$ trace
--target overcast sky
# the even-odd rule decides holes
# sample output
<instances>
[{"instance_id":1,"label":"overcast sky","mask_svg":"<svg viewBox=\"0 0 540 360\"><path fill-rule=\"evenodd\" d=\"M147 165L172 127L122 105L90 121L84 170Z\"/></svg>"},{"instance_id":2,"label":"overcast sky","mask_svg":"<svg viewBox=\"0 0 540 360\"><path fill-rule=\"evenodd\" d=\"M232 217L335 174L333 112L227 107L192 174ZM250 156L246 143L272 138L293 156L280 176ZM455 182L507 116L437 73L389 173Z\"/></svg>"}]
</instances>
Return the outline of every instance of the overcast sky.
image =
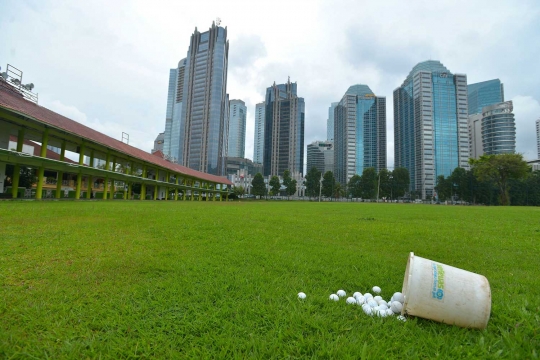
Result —
<instances>
[{"instance_id":1,"label":"overcast sky","mask_svg":"<svg viewBox=\"0 0 540 360\"><path fill-rule=\"evenodd\" d=\"M364 1L200 1L109 1L3 0L0 15L0 65L4 71L8 63L24 71L23 83L34 82L40 104L117 139L126 131L130 137L130 144L150 152L157 134L164 131L169 69L177 66L178 61L186 56L191 35L196 27L202 32L207 31L215 18L220 17L227 28L230 45L227 90L231 99L243 99L247 106L246 157L253 158L254 104L263 101L266 86L287 81L288 76L297 83L299 96L304 97L306 105L305 144L325 138L329 103L339 101L350 85L366 84L379 96L387 96L388 165L393 167L393 90L400 85L415 64L430 59L440 60L452 73L467 73L469 83L499 78L504 84L506 100L513 100L517 131L517 150L528 159L536 158L535 120L540 117L540 0L503 1L491 0L406 1L398 0Z\"/></svg>"}]
</instances>

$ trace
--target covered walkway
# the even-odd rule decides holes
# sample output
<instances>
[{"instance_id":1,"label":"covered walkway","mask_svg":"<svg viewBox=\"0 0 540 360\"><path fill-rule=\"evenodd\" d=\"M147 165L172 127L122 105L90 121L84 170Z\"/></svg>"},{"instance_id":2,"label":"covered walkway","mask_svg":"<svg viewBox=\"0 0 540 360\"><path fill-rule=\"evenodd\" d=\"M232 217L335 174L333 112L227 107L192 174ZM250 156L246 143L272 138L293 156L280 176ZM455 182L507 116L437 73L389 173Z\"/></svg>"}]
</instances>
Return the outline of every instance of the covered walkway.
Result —
<instances>
[{"instance_id":1,"label":"covered walkway","mask_svg":"<svg viewBox=\"0 0 540 360\"><path fill-rule=\"evenodd\" d=\"M5 177L6 164L14 165L13 177L10 189L12 198L24 197L25 189L19 189L19 174L21 165L37 169L37 183L35 189L35 199L46 197L79 199L83 196L89 199L95 195L92 186L97 179L101 184L99 197L105 199L117 198L128 199L136 198L145 199L184 200L218 200L227 199L232 183L226 178L196 171L170 162L103 134L25 99L14 89L0 80L0 193L4 193L6 189L3 182ZM22 152L25 141L30 140L41 144L40 156ZM44 172L56 171L56 190L44 190L47 180ZM60 149L59 159L47 158L47 145ZM78 154L78 163L70 162L65 156L67 150ZM9 148L9 141L14 135L17 139L16 148ZM75 180L66 186L65 174L71 174ZM140 195L136 197L133 193L134 186L140 187ZM89 160L89 165L84 164L85 155ZM98 167L93 166L99 161L103 164ZM68 185L74 185L74 190Z\"/></svg>"}]
</instances>

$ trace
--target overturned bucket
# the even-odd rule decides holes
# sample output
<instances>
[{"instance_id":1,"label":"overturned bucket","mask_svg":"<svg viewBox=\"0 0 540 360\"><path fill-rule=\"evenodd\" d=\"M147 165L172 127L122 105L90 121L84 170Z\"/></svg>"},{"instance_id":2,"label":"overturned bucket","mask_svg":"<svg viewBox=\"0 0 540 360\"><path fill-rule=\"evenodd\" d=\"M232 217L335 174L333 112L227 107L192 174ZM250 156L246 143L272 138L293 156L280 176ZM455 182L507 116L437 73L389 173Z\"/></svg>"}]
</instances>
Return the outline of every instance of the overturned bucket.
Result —
<instances>
[{"instance_id":1,"label":"overturned bucket","mask_svg":"<svg viewBox=\"0 0 540 360\"><path fill-rule=\"evenodd\" d=\"M482 329L486 328L490 316L491 306L491 293L489 283L486 277L454 267L416 256L411 252L407 264L402 291L405 298L401 315L407 314L461 327Z\"/></svg>"}]
</instances>

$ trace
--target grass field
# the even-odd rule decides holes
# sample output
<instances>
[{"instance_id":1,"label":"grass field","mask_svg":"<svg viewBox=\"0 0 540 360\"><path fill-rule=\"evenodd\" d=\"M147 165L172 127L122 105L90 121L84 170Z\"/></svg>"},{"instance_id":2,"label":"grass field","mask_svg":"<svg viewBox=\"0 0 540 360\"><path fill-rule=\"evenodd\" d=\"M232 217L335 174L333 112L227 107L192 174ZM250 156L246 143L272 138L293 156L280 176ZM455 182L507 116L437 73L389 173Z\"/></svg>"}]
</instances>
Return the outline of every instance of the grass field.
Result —
<instances>
[{"instance_id":1,"label":"grass field","mask_svg":"<svg viewBox=\"0 0 540 360\"><path fill-rule=\"evenodd\" d=\"M391 204L273 202L210 203L188 202L95 202L0 202L0 358L301 358L305 357L337 359L383 358L538 358L540 354L540 208L506 207L470 207ZM417 255L485 275L490 281L493 301L491 318L486 331L468 330L411 317L404 324L395 318L370 318L357 306L326 300L339 289L366 292L375 284L382 288L385 299L401 289L407 258L411 250ZM297 300L299 290L307 294L306 301Z\"/></svg>"}]
</instances>

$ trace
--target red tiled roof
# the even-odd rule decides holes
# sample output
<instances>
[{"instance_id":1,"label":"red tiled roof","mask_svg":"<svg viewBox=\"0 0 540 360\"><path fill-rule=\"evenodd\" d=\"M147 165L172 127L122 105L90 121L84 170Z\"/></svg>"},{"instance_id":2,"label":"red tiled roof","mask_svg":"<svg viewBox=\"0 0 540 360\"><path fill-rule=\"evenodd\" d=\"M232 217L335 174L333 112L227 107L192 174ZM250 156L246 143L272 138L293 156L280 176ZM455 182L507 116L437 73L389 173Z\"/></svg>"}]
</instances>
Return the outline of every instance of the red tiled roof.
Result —
<instances>
[{"instance_id":1,"label":"red tiled roof","mask_svg":"<svg viewBox=\"0 0 540 360\"><path fill-rule=\"evenodd\" d=\"M108 136L50 110L27 100L7 90L0 87L0 107L12 110L69 133L102 145L119 152L139 159L145 162L157 165L163 168L188 176L217 183L233 185L227 178L201 172L176 164L170 162Z\"/></svg>"},{"instance_id":2,"label":"red tiled roof","mask_svg":"<svg viewBox=\"0 0 540 360\"><path fill-rule=\"evenodd\" d=\"M24 139L24 144L33 147L33 155L36 156L41 156L41 145L32 141ZM49 149L47 149L46 156L46 158L60 161L60 154L57 153ZM64 161L65 162L72 163L74 164L78 164L65 156ZM17 136L11 135L10 136L10 141L17 142Z\"/></svg>"}]
</instances>

